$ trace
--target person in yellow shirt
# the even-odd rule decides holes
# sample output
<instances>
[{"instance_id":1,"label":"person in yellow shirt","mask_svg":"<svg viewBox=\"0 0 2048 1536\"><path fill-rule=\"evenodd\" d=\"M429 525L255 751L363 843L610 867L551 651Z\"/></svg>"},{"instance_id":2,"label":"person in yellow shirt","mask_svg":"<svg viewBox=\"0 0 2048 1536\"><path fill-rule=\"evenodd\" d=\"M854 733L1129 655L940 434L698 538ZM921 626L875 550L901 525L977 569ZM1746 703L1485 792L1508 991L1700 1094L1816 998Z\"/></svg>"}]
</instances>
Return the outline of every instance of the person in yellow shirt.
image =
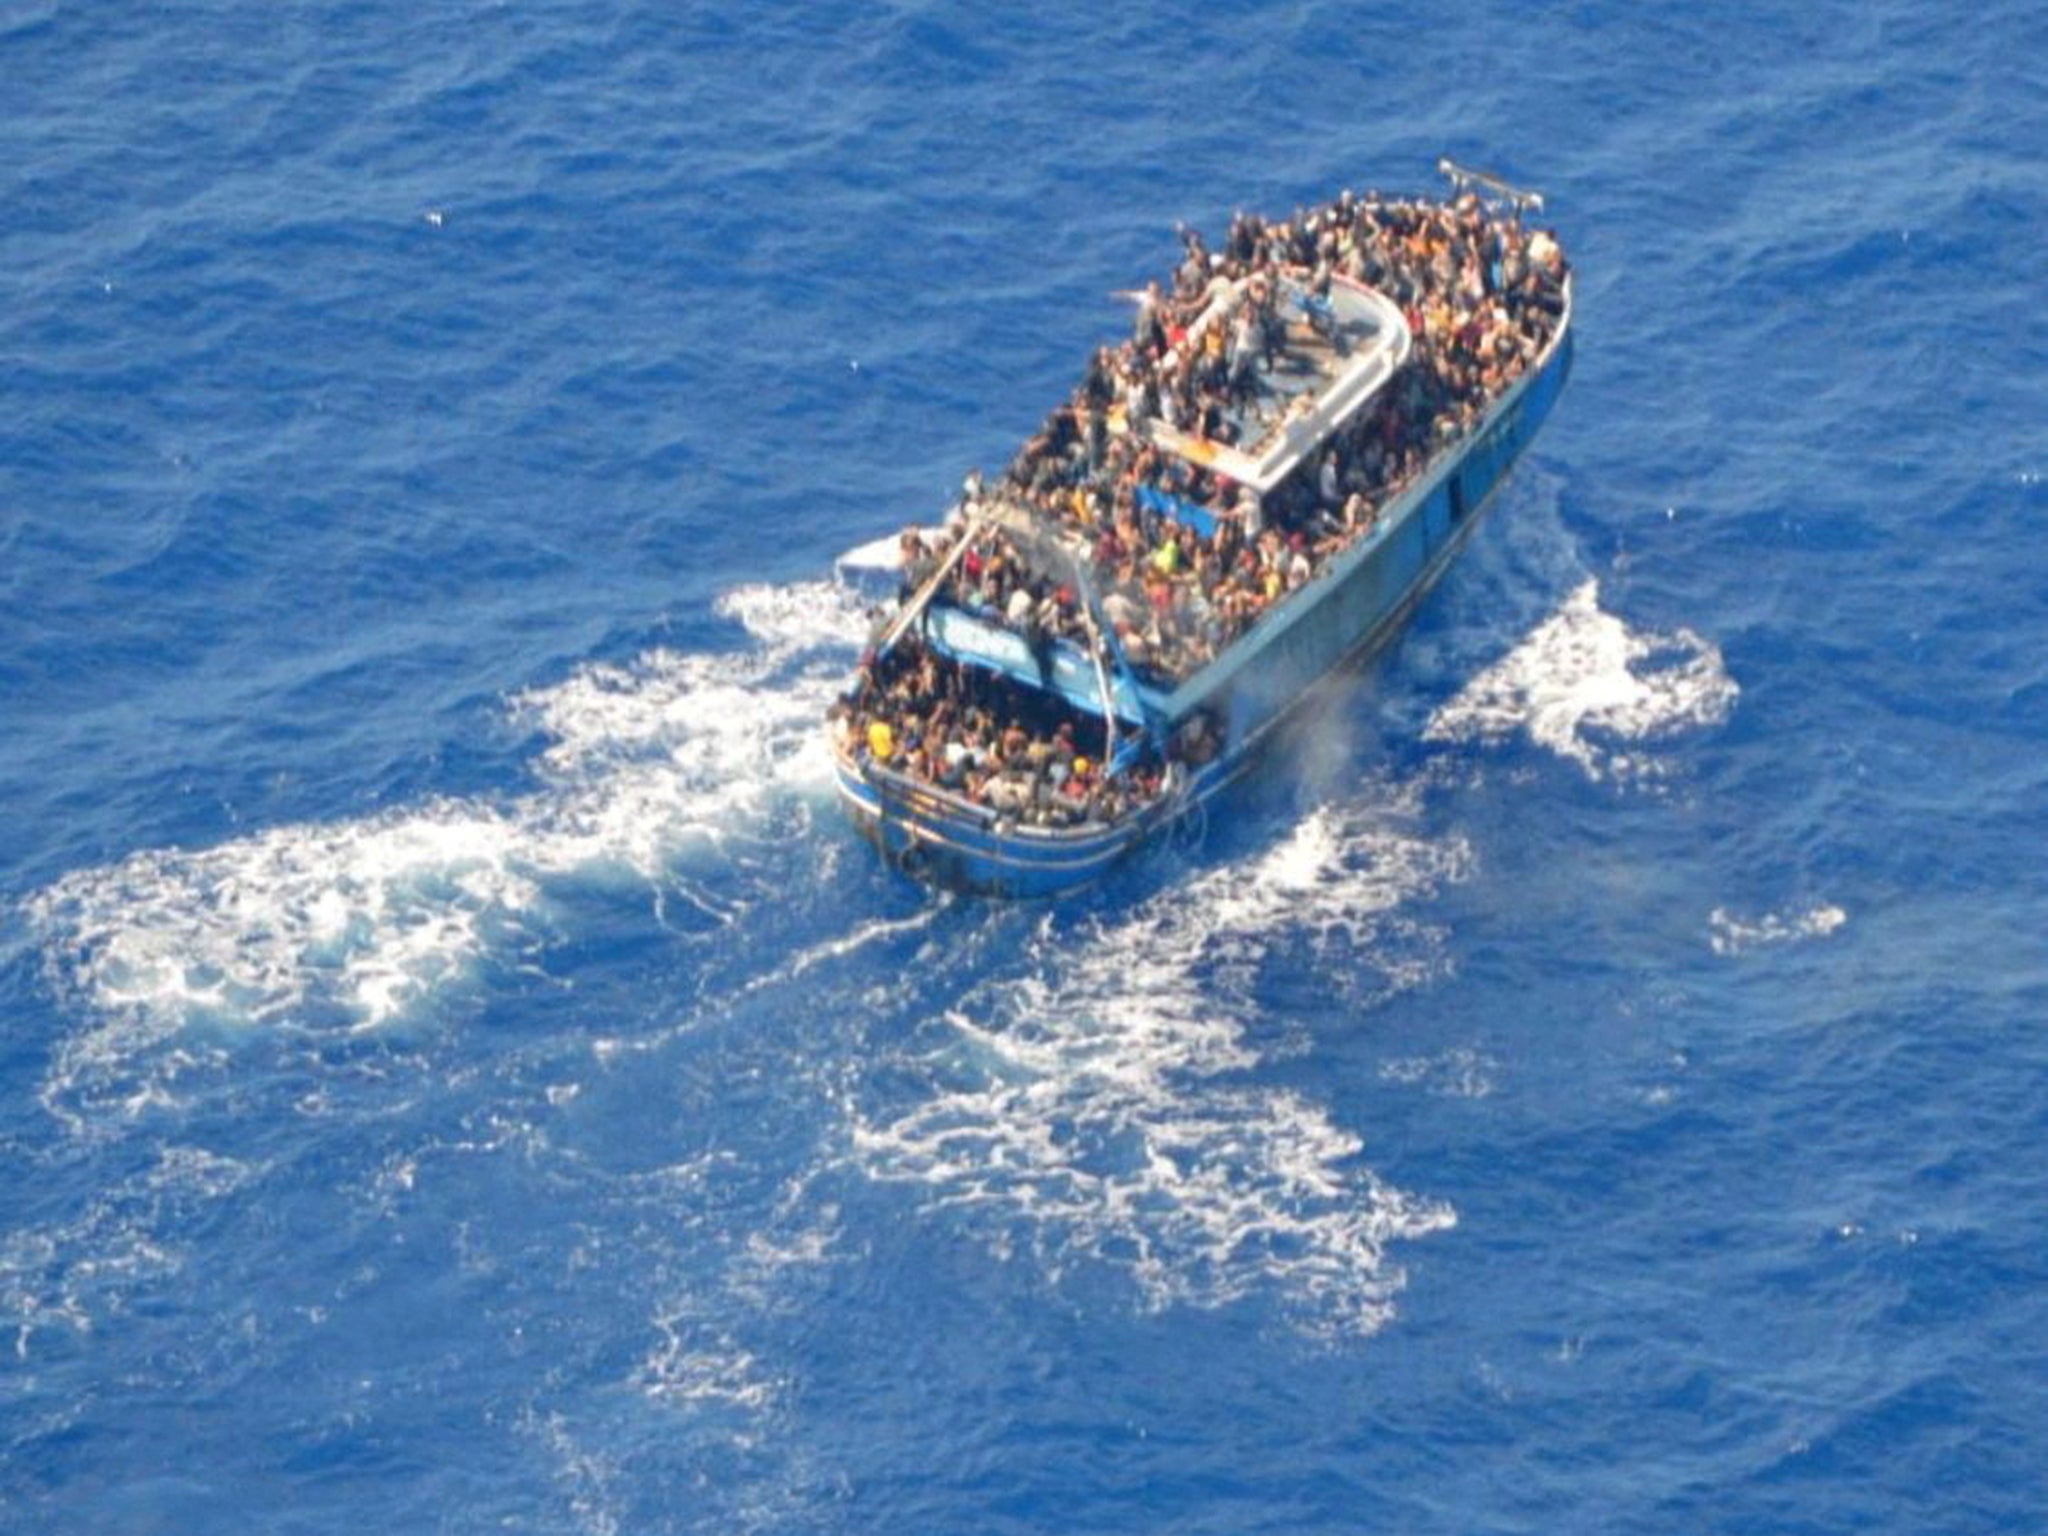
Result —
<instances>
[{"instance_id":1,"label":"person in yellow shirt","mask_svg":"<svg viewBox=\"0 0 2048 1536\"><path fill-rule=\"evenodd\" d=\"M1150 564L1153 569L1163 575L1170 577L1179 570L1181 552L1177 534L1169 532L1165 539L1150 557Z\"/></svg>"}]
</instances>

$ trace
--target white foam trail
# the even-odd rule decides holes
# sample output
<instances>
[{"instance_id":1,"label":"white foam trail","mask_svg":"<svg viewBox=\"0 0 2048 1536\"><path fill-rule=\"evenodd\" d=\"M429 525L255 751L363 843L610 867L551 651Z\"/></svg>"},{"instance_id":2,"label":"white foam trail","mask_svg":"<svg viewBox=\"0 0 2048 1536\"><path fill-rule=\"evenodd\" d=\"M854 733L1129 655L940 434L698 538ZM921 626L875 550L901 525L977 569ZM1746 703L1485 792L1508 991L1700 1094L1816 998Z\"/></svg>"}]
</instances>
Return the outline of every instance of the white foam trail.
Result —
<instances>
[{"instance_id":1,"label":"white foam trail","mask_svg":"<svg viewBox=\"0 0 2048 1536\"><path fill-rule=\"evenodd\" d=\"M1597 579L1587 579L1509 655L1477 677L1433 716L1424 734L1435 741L1500 741L1522 731L1543 747L1576 764L1592 779L1641 780L1657 778L1663 767L1643 746L1683 730L1715 725L1726 719L1739 692L1716 645L1686 627L1668 635L1640 635L1600 607Z\"/></svg>"},{"instance_id":2,"label":"white foam trail","mask_svg":"<svg viewBox=\"0 0 2048 1536\"><path fill-rule=\"evenodd\" d=\"M822 782L828 765L818 724L862 630L857 598L839 585L816 583L784 588L746 587L721 599L719 610L745 627L753 643L728 655L687 655L657 649L626 665L596 665L512 701L548 737L537 791L496 801L444 799L351 821L278 827L203 850L145 850L111 866L74 872L26 901L25 912L55 986L96 1021L61 1047L45 1102L82 1100L134 1110L162 1094L206 1053L199 1045L171 1046L193 1023L232 1027L288 1021L308 1028L375 1029L462 984L484 960L527 941L550 885L621 875L666 886L726 923L756 894L732 885L729 863L700 881L676 867L691 849L769 832L767 809L793 786ZM139 1080L129 1064L155 1053Z\"/></svg>"},{"instance_id":3,"label":"white foam trail","mask_svg":"<svg viewBox=\"0 0 2048 1536\"><path fill-rule=\"evenodd\" d=\"M1818 903L1800 911L1770 913L1753 920L1739 919L1718 906L1709 917L1710 943L1715 954L1727 956L1737 955L1756 947L1781 944L1830 935L1847 923L1847 914L1842 908L1830 903Z\"/></svg>"},{"instance_id":4,"label":"white foam trail","mask_svg":"<svg viewBox=\"0 0 2048 1536\"><path fill-rule=\"evenodd\" d=\"M901 919L870 919L857 923L849 930L798 950L780 965L745 982L737 995L743 995L787 984L818 966L840 958L870 945L929 927L943 907L935 903L923 907L909 917Z\"/></svg>"},{"instance_id":5,"label":"white foam trail","mask_svg":"<svg viewBox=\"0 0 2048 1536\"><path fill-rule=\"evenodd\" d=\"M1127 1268L1152 1304L1222 1305L1257 1287L1273 1287L1311 1324L1369 1333L1384 1322L1403 1279L1387 1255L1390 1243L1452 1226L1450 1208L1391 1189L1358 1163L1359 1139L1298 1093L1252 1080L1259 1057L1245 1035L1261 968L1272 960L1300 970L1304 946L1336 1003L1410 984L1439 964L1440 938L1400 916L1402 905L1463 873L1469 857L1461 845L1431 843L1365 811L1321 809L1271 851L1149 900L1125 918L1066 933L1048 916L1030 949L1027 974L990 983L987 996L949 1014L957 1042L928 1101L906 1111L855 1116L855 1155L874 1177L923 1185L933 1208L967 1211L1002 1252L1021 1239L1055 1277L1073 1256Z\"/></svg>"}]
</instances>

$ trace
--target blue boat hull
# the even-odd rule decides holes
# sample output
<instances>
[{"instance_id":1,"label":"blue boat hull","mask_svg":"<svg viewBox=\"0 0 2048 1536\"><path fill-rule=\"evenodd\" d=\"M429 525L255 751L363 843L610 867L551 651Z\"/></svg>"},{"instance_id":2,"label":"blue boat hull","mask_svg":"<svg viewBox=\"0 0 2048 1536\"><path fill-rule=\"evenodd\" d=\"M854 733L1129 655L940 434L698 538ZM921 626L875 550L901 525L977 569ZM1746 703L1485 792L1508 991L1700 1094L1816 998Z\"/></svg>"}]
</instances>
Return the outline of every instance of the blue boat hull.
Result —
<instances>
[{"instance_id":1,"label":"blue boat hull","mask_svg":"<svg viewBox=\"0 0 2048 1536\"><path fill-rule=\"evenodd\" d=\"M842 759L838 766L839 792L851 818L891 865L926 883L982 895L1023 898L1052 895L1088 884L1163 830L1169 821L1155 809L1112 825L1050 831L1005 823L949 796L937 796L901 779L891 782Z\"/></svg>"},{"instance_id":2,"label":"blue boat hull","mask_svg":"<svg viewBox=\"0 0 2048 1536\"><path fill-rule=\"evenodd\" d=\"M1214 663L1161 701L1169 725L1203 709L1224 723L1224 752L1157 802L1115 824L1043 829L1020 825L926 785L840 753L836 767L839 795L853 821L890 863L923 882L979 894L1018 898L1050 896L1085 885L1155 838L1204 825L1209 802L1253 766L1279 729L1313 701L1321 684L1383 649L1454 559L1556 401L1570 370L1572 345L1568 314L1541 363L1498 401L1479 429L1388 508L1377 530L1339 555Z\"/></svg>"}]
</instances>

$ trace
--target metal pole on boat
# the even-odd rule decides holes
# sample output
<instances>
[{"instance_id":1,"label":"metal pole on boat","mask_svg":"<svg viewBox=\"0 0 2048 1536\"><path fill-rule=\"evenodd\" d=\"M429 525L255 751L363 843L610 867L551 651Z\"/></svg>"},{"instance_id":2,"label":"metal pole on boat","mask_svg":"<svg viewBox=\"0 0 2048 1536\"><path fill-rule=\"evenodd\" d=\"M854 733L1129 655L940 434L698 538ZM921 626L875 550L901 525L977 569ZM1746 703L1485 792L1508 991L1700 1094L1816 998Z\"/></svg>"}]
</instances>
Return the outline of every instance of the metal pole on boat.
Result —
<instances>
[{"instance_id":1,"label":"metal pole on boat","mask_svg":"<svg viewBox=\"0 0 2048 1536\"><path fill-rule=\"evenodd\" d=\"M886 654L920 613L927 607L948 575L964 556L971 543L994 514L993 503L983 503L974 516L963 529L953 548L935 571L890 622L875 645L876 655Z\"/></svg>"},{"instance_id":2,"label":"metal pole on boat","mask_svg":"<svg viewBox=\"0 0 2048 1536\"><path fill-rule=\"evenodd\" d=\"M1105 765L1113 761L1118 739L1118 733L1110 681L1104 659L1107 646L1096 618L1094 592L1086 576L1081 554L1076 547L1063 546L1073 571L1085 629L1088 636L1104 716L1106 736L1102 760Z\"/></svg>"}]
</instances>

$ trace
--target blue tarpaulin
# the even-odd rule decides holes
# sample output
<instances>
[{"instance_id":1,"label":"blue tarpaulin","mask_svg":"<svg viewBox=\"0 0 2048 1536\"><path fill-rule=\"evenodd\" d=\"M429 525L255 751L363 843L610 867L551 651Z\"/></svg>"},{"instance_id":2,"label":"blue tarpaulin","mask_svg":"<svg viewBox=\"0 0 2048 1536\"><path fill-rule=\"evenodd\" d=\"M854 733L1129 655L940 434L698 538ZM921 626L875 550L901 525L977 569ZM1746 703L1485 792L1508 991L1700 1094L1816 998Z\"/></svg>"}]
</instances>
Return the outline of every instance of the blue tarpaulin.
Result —
<instances>
[{"instance_id":1,"label":"blue tarpaulin","mask_svg":"<svg viewBox=\"0 0 2048 1536\"><path fill-rule=\"evenodd\" d=\"M1136 500L1141 507L1177 521L1206 537L1213 536L1216 529L1214 517L1208 509L1196 503L1149 486L1140 485L1136 491Z\"/></svg>"}]
</instances>

